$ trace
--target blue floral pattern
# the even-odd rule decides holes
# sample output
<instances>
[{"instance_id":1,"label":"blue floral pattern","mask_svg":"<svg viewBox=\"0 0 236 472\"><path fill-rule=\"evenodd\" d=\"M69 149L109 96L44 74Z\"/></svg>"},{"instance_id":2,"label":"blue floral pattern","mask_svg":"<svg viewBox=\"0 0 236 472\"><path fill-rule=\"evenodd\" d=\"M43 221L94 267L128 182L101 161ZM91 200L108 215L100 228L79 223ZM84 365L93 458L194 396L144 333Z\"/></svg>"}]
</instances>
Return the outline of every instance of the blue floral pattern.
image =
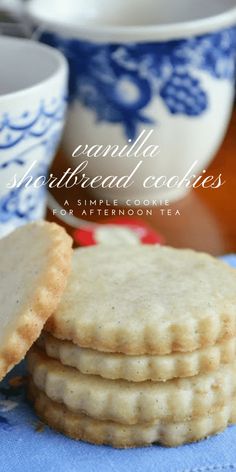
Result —
<instances>
[{"instance_id":1,"label":"blue floral pattern","mask_svg":"<svg viewBox=\"0 0 236 472\"><path fill-rule=\"evenodd\" d=\"M6 113L1 117L0 115L0 151L8 149L15 146L29 137L37 138L41 138L47 134L56 122L60 122L63 120L65 111L65 98L58 103L54 98L52 101L51 107L47 109L47 108L42 100L40 104L39 109L34 112L25 111L18 117L11 117ZM0 161L0 169L3 165Z\"/></svg>"},{"instance_id":2,"label":"blue floral pattern","mask_svg":"<svg viewBox=\"0 0 236 472\"><path fill-rule=\"evenodd\" d=\"M187 39L162 42L128 44L116 44L94 43L72 39L67 39L52 33L44 32L41 37L41 41L58 48L64 53L70 63L70 100L78 99L80 103L94 112L97 120L122 124L127 137L133 139L137 134L139 124L153 123L145 109L154 96L159 96L163 101L169 112L174 115L186 115L194 117L199 116L206 111L209 105L209 98L206 93L202 79L198 72L205 72L216 79L227 80L233 80L235 73L236 28L228 28L218 32Z\"/></svg>"},{"instance_id":3,"label":"blue floral pattern","mask_svg":"<svg viewBox=\"0 0 236 472\"><path fill-rule=\"evenodd\" d=\"M15 188L1 198L0 199L0 223L6 223L16 219L26 223L40 217L41 209L45 202L45 191L43 187L37 188L33 188L33 191L31 186L27 187L22 184L19 188ZM35 171L34 169L34 178L47 174L47 169L45 166L39 165Z\"/></svg>"},{"instance_id":4,"label":"blue floral pattern","mask_svg":"<svg viewBox=\"0 0 236 472\"><path fill-rule=\"evenodd\" d=\"M32 220L42 218L44 214L46 196L45 187L34 188L32 184L26 186L24 181L19 187L9 188L7 187L9 176L25 174L37 156L35 165L32 168L31 174L34 180L38 177L47 175L47 171L59 141L64 120L67 99L64 95L62 98L53 98L50 103L45 103L43 99L36 110L22 112L19 116L10 116L5 112L0 118L0 167L1 181L6 181L6 189L0 189L0 234L5 234L16 226L23 224Z\"/></svg>"}]
</instances>

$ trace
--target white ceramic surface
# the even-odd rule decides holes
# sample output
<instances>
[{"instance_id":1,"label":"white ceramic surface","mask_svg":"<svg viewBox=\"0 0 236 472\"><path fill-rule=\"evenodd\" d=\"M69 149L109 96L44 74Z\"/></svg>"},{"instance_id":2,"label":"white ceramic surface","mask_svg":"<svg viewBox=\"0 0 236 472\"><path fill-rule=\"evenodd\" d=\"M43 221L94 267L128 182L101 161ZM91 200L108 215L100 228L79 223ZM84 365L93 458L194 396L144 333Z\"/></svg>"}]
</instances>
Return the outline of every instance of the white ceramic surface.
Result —
<instances>
[{"instance_id":1,"label":"white ceramic surface","mask_svg":"<svg viewBox=\"0 0 236 472\"><path fill-rule=\"evenodd\" d=\"M64 123L66 105L68 69L67 64L62 54L47 46L28 40L5 37L0 37L0 62L1 66L0 75L0 236L4 236L18 226L32 220L43 218L45 213L46 205L46 187L34 188L32 184L27 187L25 186L26 180L20 186L20 180L30 170L27 178L32 176L34 182L37 177L46 174L60 140ZM15 186L14 179L19 186Z\"/></svg>"},{"instance_id":2,"label":"white ceramic surface","mask_svg":"<svg viewBox=\"0 0 236 472\"><path fill-rule=\"evenodd\" d=\"M27 18L41 30L43 40L61 49L71 62L71 102L63 143L66 154L70 157L77 146L118 144L124 146L129 138L134 141L143 130L154 130L148 144L160 145L160 153L157 158L145 159L135 178L135 184L128 189L94 189L94 194L98 197L125 201L129 198L145 199L150 198L174 200L184 195L186 188L166 188L144 189L142 183L147 176L183 177L196 160L193 173L197 174L207 167L222 142L231 115L234 93L234 72L235 32L230 28L236 24L236 0L178 0L115 0L63 0L58 1L30 0L27 9ZM85 173L90 176L127 175L141 159L114 158L108 157L91 159ZM74 166L81 162L81 158L70 158Z\"/></svg>"}]
</instances>

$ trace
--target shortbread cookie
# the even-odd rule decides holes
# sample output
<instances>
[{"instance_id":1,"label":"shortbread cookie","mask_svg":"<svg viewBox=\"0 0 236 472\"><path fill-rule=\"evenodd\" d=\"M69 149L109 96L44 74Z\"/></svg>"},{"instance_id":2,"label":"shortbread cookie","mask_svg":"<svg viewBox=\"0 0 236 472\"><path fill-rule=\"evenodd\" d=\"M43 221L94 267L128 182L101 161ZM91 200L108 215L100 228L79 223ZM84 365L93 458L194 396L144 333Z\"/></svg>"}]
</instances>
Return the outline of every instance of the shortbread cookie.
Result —
<instances>
[{"instance_id":1,"label":"shortbread cookie","mask_svg":"<svg viewBox=\"0 0 236 472\"><path fill-rule=\"evenodd\" d=\"M217 370L221 364L225 364L233 362L236 358L236 338L232 338L218 344L188 353L173 353L161 356L155 355L132 356L116 353L106 353L85 348L82 348L69 341L65 341L59 340L44 331L37 341L37 345L45 351L49 357L59 360L62 364L73 367L85 374L98 375L110 379L123 379L136 382L148 380L157 381L164 381L175 378L188 377Z\"/></svg>"},{"instance_id":2,"label":"shortbread cookie","mask_svg":"<svg viewBox=\"0 0 236 472\"><path fill-rule=\"evenodd\" d=\"M83 374L71 367L64 366L59 362L46 356L40 349L33 347L28 355L29 370L36 386L43 391L53 400L65 404L67 408L74 412L83 412L96 419L110 420L126 424L153 422L157 419L164 419L170 421L182 421L192 418L202 416L214 411L221 406L226 404L236 391L236 361L232 364L225 365L215 372L210 374L204 374L184 379L176 379L165 382L154 382L148 381L136 383L123 380L110 380L97 376Z\"/></svg>"},{"instance_id":3,"label":"shortbread cookie","mask_svg":"<svg viewBox=\"0 0 236 472\"><path fill-rule=\"evenodd\" d=\"M0 305L1 309L0 320L0 379L2 379L9 370L24 357L29 348L39 335L46 320L56 308L63 292L69 273L72 250L72 241L63 228L55 224L42 221L23 226L4 238L0 240L0 278L1 282L0 295Z\"/></svg>"},{"instance_id":4,"label":"shortbread cookie","mask_svg":"<svg viewBox=\"0 0 236 472\"><path fill-rule=\"evenodd\" d=\"M223 262L205 254L192 251L152 245L123 246L114 248L99 245L76 250L73 257L73 268L66 292L58 308L48 321L45 329L58 338L72 341L82 347L111 352L119 352L132 355L155 354L161 355L176 351L186 352L208 346L236 335L236 270L229 267Z\"/></svg>"},{"instance_id":5,"label":"shortbread cookie","mask_svg":"<svg viewBox=\"0 0 236 472\"><path fill-rule=\"evenodd\" d=\"M185 443L197 441L211 435L222 431L231 423L236 423L236 397L234 396L232 400L218 411L214 413L192 420L184 422L172 423L166 423L162 421L158 421L154 424L136 425L125 425L109 421L99 421L81 413L75 414L68 410L65 406L51 400L41 391L35 387L32 381L29 384L29 398L33 403L39 418L55 429L75 439L79 439L96 444L107 444L118 448L135 447L147 445L158 442L167 446L177 446Z\"/></svg>"}]
</instances>

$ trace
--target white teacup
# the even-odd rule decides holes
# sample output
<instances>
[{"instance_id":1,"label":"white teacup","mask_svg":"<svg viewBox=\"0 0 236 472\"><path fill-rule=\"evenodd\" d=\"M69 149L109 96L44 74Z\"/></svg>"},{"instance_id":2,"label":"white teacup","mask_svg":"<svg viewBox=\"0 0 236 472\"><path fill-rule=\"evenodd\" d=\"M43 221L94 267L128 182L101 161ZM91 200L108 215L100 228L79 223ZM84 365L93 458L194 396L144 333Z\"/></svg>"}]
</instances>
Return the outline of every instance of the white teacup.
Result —
<instances>
[{"instance_id":1,"label":"white teacup","mask_svg":"<svg viewBox=\"0 0 236 472\"><path fill-rule=\"evenodd\" d=\"M35 179L46 174L61 137L66 108L68 68L66 61L62 54L54 49L36 42L23 39L16 39L5 37L0 37L0 173L0 236L7 234L18 226L35 219L40 219L44 217L46 208L46 188L32 186ZM33 179L31 185L25 185L30 175Z\"/></svg>"},{"instance_id":2,"label":"white teacup","mask_svg":"<svg viewBox=\"0 0 236 472\"><path fill-rule=\"evenodd\" d=\"M93 191L97 197L122 200L156 198L173 200L182 196L187 190L184 183L179 187L143 188L143 181L149 176L158 177L165 176L167 180L176 175L181 180L192 167L192 174L198 175L209 164L222 142L230 118L234 95L236 37L236 0L123 0L116 1L104 0L50 0L31 0L28 4L27 13L35 27L41 29L41 40L60 49L68 58L70 66L70 103L68 120L63 141L64 149L69 157L78 146L109 145L117 144L121 148L131 140L131 145L144 130L153 131L146 145L159 145L159 156L145 159L135 176L135 183L127 189L104 188L99 187ZM130 174L141 158L114 158L108 157L88 158L89 163L85 171L90 177L114 175L119 177ZM86 156L70 158L77 167Z\"/></svg>"}]
</instances>

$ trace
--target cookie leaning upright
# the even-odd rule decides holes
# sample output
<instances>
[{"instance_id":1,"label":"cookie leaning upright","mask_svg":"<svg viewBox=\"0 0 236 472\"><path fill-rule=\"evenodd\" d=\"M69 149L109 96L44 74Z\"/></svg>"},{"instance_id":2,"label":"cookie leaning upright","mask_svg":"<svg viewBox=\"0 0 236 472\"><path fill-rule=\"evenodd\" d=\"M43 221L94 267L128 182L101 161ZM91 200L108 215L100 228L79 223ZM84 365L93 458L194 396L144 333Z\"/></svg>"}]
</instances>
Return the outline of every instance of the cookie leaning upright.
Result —
<instances>
[{"instance_id":1,"label":"cookie leaning upright","mask_svg":"<svg viewBox=\"0 0 236 472\"><path fill-rule=\"evenodd\" d=\"M104 246L96 246L91 248L81 249L74 252L72 270L67 289L58 308L47 322L45 329L57 338L72 341L79 346L109 352L118 352L130 355L140 355L151 354L164 355L175 351L187 352L213 345L217 342L233 337L236 333L236 271L232 269L222 262L208 255L190 250L183 250L158 246L124 246L111 249Z\"/></svg>"},{"instance_id":2,"label":"cookie leaning upright","mask_svg":"<svg viewBox=\"0 0 236 472\"><path fill-rule=\"evenodd\" d=\"M1 327L0 334L0 379L2 379L11 368L23 358L30 347L39 335L46 320L57 307L66 284L70 269L72 252L72 241L63 228L55 224L41 221L22 226L18 229L0 241L0 323Z\"/></svg>"}]
</instances>

